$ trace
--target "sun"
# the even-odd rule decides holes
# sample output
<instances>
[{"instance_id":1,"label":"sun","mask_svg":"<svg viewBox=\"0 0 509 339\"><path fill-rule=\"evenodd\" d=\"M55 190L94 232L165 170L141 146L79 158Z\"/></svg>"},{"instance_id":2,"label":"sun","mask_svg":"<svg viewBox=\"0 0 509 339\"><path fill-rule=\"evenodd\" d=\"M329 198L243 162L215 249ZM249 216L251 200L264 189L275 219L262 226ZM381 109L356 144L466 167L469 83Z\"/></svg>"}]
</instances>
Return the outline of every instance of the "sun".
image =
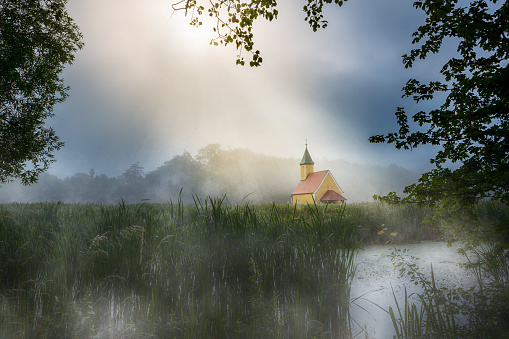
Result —
<instances>
[{"instance_id":1,"label":"sun","mask_svg":"<svg viewBox=\"0 0 509 339\"><path fill-rule=\"evenodd\" d=\"M157 8L151 10L154 20L157 20L161 24L161 34L165 35L167 40L179 47L192 50L202 50L210 45L211 40L217 36L212 28L213 24L208 16L204 15L199 17L188 11L187 16L184 10L177 11L173 11L171 4L166 1L162 1L157 4ZM192 25L193 17L204 23L201 25Z\"/></svg>"}]
</instances>

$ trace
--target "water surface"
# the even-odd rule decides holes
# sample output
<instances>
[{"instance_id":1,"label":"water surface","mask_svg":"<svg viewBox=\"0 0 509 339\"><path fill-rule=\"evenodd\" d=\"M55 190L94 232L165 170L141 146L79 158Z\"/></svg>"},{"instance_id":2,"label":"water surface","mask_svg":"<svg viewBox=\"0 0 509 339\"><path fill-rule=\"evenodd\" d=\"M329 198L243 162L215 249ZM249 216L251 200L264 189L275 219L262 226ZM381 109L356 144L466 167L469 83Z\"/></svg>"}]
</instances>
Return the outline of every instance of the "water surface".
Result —
<instances>
[{"instance_id":1,"label":"water surface","mask_svg":"<svg viewBox=\"0 0 509 339\"><path fill-rule=\"evenodd\" d=\"M391 306L395 308L393 289L401 307L404 301L405 286L408 294L422 291L421 287L415 285L407 276L401 277L397 268L396 270L388 255L394 247L401 249L408 249L406 258L417 265L429 279L432 265L437 286L458 287L467 288L475 284L475 278L472 273L461 268L459 264L465 262L466 258L456 252L458 246L448 247L444 242L424 241L418 244L395 245L393 244L368 246L360 250L357 257L357 269L352 286L351 295L352 300L356 299L351 308L351 314L356 323L354 334L359 332L358 337L362 338L366 337L361 328L365 326L370 338L391 338L395 334L390 317L385 311L379 308L376 304L387 310ZM420 259L412 260L409 256L413 256Z\"/></svg>"}]
</instances>

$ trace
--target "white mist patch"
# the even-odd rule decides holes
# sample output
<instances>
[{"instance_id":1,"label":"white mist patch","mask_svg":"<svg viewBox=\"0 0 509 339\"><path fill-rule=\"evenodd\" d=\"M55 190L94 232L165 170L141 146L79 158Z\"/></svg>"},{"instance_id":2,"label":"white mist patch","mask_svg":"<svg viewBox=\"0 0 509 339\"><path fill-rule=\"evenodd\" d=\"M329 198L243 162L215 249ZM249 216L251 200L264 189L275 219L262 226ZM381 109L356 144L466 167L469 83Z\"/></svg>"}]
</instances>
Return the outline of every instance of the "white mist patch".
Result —
<instances>
[{"instance_id":1,"label":"white mist patch","mask_svg":"<svg viewBox=\"0 0 509 339\"><path fill-rule=\"evenodd\" d=\"M325 19L330 21L328 28L314 32L305 21L301 6L285 0L280 3L278 19L272 22L258 21L254 24L255 49L262 52L263 66L258 68L235 66L238 52L234 45L214 47L208 44L216 36L212 29L214 22L204 13L202 26L196 29L188 24L192 14L181 11L172 14L171 0L143 2L136 0L70 0L68 9L84 35L85 48L77 53L75 63L65 69L65 82L71 87L70 96L64 104L55 107L55 119L50 122L67 146L56 153L58 174L69 175L81 169L75 164L83 164L115 175L137 160L147 165L147 169L185 150L193 153L205 144L218 143L235 148L248 148L256 152L283 157L300 157L306 138L315 157L347 159L351 162L389 164L405 161L405 165L426 162L427 156L394 151L392 145L370 145L367 139L371 134L395 131L383 125L395 125L393 111L387 113L380 108L393 103L392 94L381 91L403 75L402 86L407 77L400 62L400 55L406 51L401 39L404 33L409 48L412 29L400 34L405 22L415 24L413 8L392 0L382 5L364 2L347 3L342 7L326 6ZM248 63L252 56L243 50L242 55ZM400 99L399 83L393 98ZM376 131L368 130L372 124L378 125Z\"/></svg>"},{"instance_id":2,"label":"white mist patch","mask_svg":"<svg viewBox=\"0 0 509 339\"><path fill-rule=\"evenodd\" d=\"M79 53L71 74L71 87L75 89L66 104L73 107L60 122L73 120L76 126L83 126L90 114L78 114L79 110L101 111L101 124L94 131L100 139L123 126L132 130L122 132L132 138L111 138L121 143L108 145L117 149L117 154L141 154L135 161L152 162L154 157L163 157L186 150L193 151L206 144L218 143L232 147L241 147L278 156L299 156L305 138L316 140L316 146L332 145L330 138L322 137L336 133L328 122L328 112L312 100L313 88L316 83L309 71L295 64L289 68L278 62L266 62L261 69L235 66L236 51L234 47L214 47L207 44L214 36L209 22L204 22L207 27L193 28L188 23L190 16L186 17L182 11L171 15L171 2L157 1L148 3L114 0L106 3L97 1L75 1L70 4L70 11L83 31L87 47ZM68 147L83 148L94 147L90 155L81 153L84 157L95 157L105 149L87 140L89 133L82 135L66 128L57 126ZM277 45L277 39L270 41L262 28L260 36L262 48L264 44ZM93 100L73 105L73 100L90 92ZM101 102L108 102L107 109L101 109ZM324 152L331 151L330 147L321 147ZM249 60L249 52L243 56Z\"/></svg>"}]
</instances>

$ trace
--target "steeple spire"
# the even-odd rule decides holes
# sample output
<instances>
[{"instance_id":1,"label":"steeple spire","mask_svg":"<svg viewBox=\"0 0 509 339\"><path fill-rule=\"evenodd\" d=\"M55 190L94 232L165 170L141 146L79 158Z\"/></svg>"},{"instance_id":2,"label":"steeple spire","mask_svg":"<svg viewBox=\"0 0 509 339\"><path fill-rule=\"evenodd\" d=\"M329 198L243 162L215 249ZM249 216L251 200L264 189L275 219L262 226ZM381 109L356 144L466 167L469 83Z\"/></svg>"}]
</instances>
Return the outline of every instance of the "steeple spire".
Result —
<instances>
[{"instance_id":1,"label":"steeple spire","mask_svg":"<svg viewBox=\"0 0 509 339\"><path fill-rule=\"evenodd\" d=\"M308 174L313 173L314 162L313 161L311 157L307 148L307 138L306 140L306 146L304 154L300 163L301 171L301 180L305 180Z\"/></svg>"},{"instance_id":2,"label":"steeple spire","mask_svg":"<svg viewBox=\"0 0 509 339\"><path fill-rule=\"evenodd\" d=\"M304 154L301 163L300 161L300 165L309 164L313 165L314 163L308 151L307 146L307 139L306 141L306 146Z\"/></svg>"}]
</instances>

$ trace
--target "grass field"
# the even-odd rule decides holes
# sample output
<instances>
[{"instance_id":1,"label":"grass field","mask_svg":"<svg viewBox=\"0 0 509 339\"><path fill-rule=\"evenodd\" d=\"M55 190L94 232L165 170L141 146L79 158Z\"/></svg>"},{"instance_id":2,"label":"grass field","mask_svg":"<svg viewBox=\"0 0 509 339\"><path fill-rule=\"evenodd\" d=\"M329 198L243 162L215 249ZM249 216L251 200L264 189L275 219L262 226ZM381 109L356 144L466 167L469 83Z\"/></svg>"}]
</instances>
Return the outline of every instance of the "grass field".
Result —
<instances>
[{"instance_id":1,"label":"grass field","mask_svg":"<svg viewBox=\"0 0 509 339\"><path fill-rule=\"evenodd\" d=\"M404 242L439 237L440 233L430 227L422 227L421 222L431 211L412 206L392 206L379 203L354 204L346 206L316 206L228 204L223 198L196 199L195 204L186 206L180 203L156 204L81 205L56 203L0 205L0 337L5 338L76 338L109 337L128 338L181 337L306 338L319 337L350 338L353 320L350 316L350 286L355 273L354 259L357 248L366 244L389 241Z\"/></svg>"}]
</instances>

